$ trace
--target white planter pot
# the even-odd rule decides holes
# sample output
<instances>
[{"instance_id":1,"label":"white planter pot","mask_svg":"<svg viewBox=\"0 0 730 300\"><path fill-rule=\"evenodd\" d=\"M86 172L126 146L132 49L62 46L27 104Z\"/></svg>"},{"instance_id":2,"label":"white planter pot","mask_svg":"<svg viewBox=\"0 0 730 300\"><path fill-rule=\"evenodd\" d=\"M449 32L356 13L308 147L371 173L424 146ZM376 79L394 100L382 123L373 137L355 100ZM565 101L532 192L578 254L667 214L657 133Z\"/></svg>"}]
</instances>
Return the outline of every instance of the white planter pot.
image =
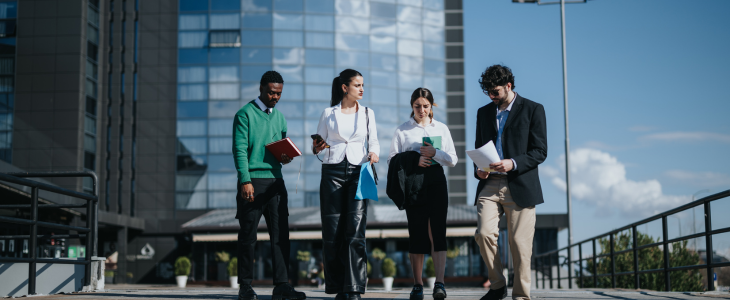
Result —
<instances>
[{"instance_id":1,"label":"white planter pot","mask_svg":"<svg viewBox=\"0 0 730 300\"><path fill-rule=\"evenodd\" d=\"M181 288L182 288L186 287L187 279L188 281L188 276L184 276L185 275L181 276L176 276L177 286Z\"/></svg>"},{"instance_id":2,"label":"white planter pot","mask_svg":"<svg viewBox=\"0 0 730 300\"><path fill-rule=\"evenodd\" d=\"M432 290L435 286L436 277L435 279L435 277L428 277L427 279L428 285Z\"/></svg>"},{"instance_id":3,"label":"white planter pot","mask_svg":"<svg viewBox=\"0 0 730 300\"><path fill-rule=\"evenodd\" d=\"M230 280L231 288L239 288L238 277L239 276L229 276Z\"/></svg>"},{"instance_id":4,"label":"white planter pot","mask_svg":"<svg viewBox=\"0 0 730 300\"><path fill-rule=\"evenodd\" d=\"M382 279L385 291L391 291L394 279L393 277L384 277Z\"/></svg>"}]
</instances>

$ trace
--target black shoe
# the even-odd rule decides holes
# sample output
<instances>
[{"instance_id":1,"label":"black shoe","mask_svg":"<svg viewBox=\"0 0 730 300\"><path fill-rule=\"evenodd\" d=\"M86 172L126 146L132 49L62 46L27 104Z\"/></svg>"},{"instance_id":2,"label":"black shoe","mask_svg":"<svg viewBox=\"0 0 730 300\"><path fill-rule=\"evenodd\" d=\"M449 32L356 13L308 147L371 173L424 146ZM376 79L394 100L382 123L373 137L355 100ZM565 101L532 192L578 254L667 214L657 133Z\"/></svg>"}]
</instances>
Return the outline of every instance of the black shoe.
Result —
<instances>
[{"instance_id":1,"label":"black shoe","mask_svg":"<svg viewBox=\"0 0 730 300\"><path fill-rule=\"evenodd\" d=\"M410 294L410 300L423 300L424 298L423 289L423 285L419 284L415 284Z\"/></svg>"},{"instance_id":2,"label":"black shoe","mask_svg":"<svg viewBox=\"0 0 730 300\"><path fill-rule=\"evenodd\" d=\"M335 298L335 300L347 300L348 298L348 294L346 293L338 293Z\"/></svg>"},{"instance_id":3,"label":"black shoe","mask_svg":"<svg viewBox=\"0 0 730 300\"><path fill-rule=\"evenodd\" d=\"M447 297L445 289L444 284L440 282L436 282L434 285L433 294L433 298L436 299L443 299Z\"/></svg>"},{"instance_id":4,"label":"black shoe","mask_svg":"<svg viewBox=\"0 0 730 300\"><path fill-rule=\"evenodd\" d=\"M507 287L505 286L497 290L490 289L488 293L479 300L499 300L503 299L507 297Z\"/></svg>"},{"instance_id":5,"label":"black shoe","mask_svg":"<svg viewBox=\"0 0 730 300\"><path fill-rule=\"evenodd\" d=\"M256 300L258 299L257 295L251 286L252 285L246 284L241 284L239 290L238 296L238 300Z\"/></svg>"},{"instance_id":6,"label":"black shoe","mask_svg":"<svg viewBox=\"0 0 730 300\"><path fill-rule=\"evenodd\" d=\"M284 299L293 300L299 300L306 299L305 293L296 291L289 283L283 283L276 286L273 291L272 296L272 300L286 300Z\"/></svg>"}]
</instances>

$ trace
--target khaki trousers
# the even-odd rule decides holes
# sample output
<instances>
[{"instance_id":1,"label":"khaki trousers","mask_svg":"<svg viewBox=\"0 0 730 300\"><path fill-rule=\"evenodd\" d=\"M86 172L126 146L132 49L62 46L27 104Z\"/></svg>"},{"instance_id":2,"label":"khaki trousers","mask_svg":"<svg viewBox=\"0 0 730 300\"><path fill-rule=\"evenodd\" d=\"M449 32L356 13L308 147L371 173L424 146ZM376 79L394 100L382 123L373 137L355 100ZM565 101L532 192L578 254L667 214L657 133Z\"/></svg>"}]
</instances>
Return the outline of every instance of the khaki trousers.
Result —
<instances>
[{"instance_id":1,"label":"khaki trousers","mask_svg":"<svg viewBox=\"0 0 730 300\"><path fill-rule=\"evenodd\" d=\"M515 272L512 299L530 299L531 274L530 272L533 241L536 219L534 206L525 208L519 207L513 200L508 185L507 176L503 175L490 174L487 179L487 183L479 194L477 202L478 224L475 239L480 248L481 255L487 265L489 278L491 282L491 289L498 289L506 286L506 279L503 275L503 268L498 247L499 230L498 225L503 215L507 217L509 247L511 251Z\"/></svg>"}]
</instances>

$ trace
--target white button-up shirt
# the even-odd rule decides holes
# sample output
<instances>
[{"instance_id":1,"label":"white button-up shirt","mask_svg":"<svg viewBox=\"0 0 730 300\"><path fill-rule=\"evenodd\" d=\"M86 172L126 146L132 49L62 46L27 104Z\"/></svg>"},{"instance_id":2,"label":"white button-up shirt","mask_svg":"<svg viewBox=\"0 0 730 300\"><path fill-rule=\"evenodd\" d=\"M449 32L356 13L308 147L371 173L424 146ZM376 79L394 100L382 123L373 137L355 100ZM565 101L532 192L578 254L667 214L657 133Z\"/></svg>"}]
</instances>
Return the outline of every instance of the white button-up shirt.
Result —
<instances>
[{"instance_id":1,"label":"white button-up shirt","mask_svg":"<svg viewBox=\"0 0 730 300\"><path fill-rule=\"evenodd\" d=\"M339 122L336 111L341 111L341 103L335 106L326 108L323 112L320 118L317 130L317 134L321 136L330 147L323 150L319 153L324 155L323 164L339 164L346 156L349 163L355 165L360 165L368 161L368 156L365 145L369 127L369 151L379 156L380 148L377 136L376 124L373 110L368 107L369 125L367 123L365 110L365 106L360 105L356 113L354 134L349 137L344 137L340 134L340 130L339 126L344 124Z\"/></svg>"},{"instance_id":2,"label":"white button-up shirt","mask_svg":"<svg viewBox=\"0 0 730 300\"><path fill-rule=\"evenodd\" d=\"M268 114L270 114L273 110L273 108L269 108L260 100L260 96L255 99L255 102L262 111Z\"/></svg>"},{"instance_id":3,"label":"white button-up shirt","mask_svg":"<svg viewBox=\"0 0 730 300\"><path fill-rule=\"evenodd\" d=\"M415 151L420 153L420 148L423 143L423 137L430 137L441 136L441 149L437 149L433 160L444 166L451 167L455 166L458 160L453 141L447 126L441 122L432 119L430 124L423 126L419 124L412 118L397 128L393 136L388 159L388 164L390 159L399 153L410 151Z\"/></svg>"}]
</instances>

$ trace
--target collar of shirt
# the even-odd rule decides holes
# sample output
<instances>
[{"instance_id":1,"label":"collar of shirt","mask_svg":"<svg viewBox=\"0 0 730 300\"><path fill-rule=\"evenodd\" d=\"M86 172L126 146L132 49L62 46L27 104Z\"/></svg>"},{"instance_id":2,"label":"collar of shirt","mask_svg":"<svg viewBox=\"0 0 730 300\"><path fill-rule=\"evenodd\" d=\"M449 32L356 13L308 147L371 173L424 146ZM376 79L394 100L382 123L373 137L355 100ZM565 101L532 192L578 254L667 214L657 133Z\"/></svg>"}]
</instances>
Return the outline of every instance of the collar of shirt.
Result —
<instances>
[{"instance_id":1,"label":"collar of shirt","mask_svg":"<svg viewBox=\"0 0 730 300\"><path fill-rule=\"evenodd\" d=\"M428 125L424 126L420 125L417 121L415 121L414 117L412 117L409 119L409 123L412 125L422 127L434 127L436 125L433 119L434 118L431 118L431 122Z\"/></svg>"},{"instance_id":2,"label":"collar of shirt","mask_svg":"<svg viewBox=\"0 0 730 300\"><path fill-rule=\"evenodd\" d=\"M514 93L514 96L512 100L508 106L505 110L506 111L511 111L511 109L516 99L517 93ZM499 107L497 107L497 113L500 113Z\"/></svg>"},{"instance_id":3,"label":"collar of shirt","mask_svg":"<svg viewBox=\"0 0 730 300\"><path fill-rule=\"evenodd\" d=\"M262 111L268 114L272 111L273 111L273 108L268 108L260 99L260 97L257 97L255 100L255 102Z\"/></svg>"}]
</instances>

